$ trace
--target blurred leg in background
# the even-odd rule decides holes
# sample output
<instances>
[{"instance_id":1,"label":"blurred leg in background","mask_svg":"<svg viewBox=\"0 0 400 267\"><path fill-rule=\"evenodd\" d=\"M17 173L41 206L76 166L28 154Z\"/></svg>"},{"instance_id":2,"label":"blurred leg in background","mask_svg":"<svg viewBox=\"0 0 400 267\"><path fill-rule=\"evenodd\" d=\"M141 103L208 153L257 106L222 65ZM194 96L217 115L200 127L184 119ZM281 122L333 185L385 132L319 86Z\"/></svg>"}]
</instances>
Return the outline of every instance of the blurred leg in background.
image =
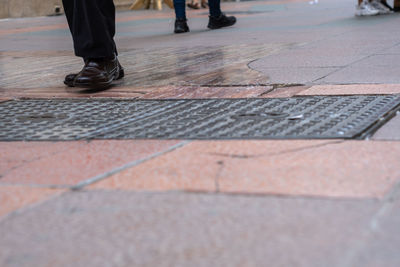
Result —
<instances>
[{"instance_id":1,"label":"blurred leg in background","mask_svg":"<svg viewBox=\"0 0 400 267\"><path fill-rule=\"evenodd\" d=\"M218 29L220 28L234 25L236 22L236 18L233 16L227 16L221 11L220 4L220 0L209 0L208 4L209 6L209 14L210 12L208 27L210 29ZM181 33L188 32L189 28L187 24L187 21L185 9L185 0L174 0L174 5L176 17L174 32L177 33Z\"/></svg>"}]
</instances>

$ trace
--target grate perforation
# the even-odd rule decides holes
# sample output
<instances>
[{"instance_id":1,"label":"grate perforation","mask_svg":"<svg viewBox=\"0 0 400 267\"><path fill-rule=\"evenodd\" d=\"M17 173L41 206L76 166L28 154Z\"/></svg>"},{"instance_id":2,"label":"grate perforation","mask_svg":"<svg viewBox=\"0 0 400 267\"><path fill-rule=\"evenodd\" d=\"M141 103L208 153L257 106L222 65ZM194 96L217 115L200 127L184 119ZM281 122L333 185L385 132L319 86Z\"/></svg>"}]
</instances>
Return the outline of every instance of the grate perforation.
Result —
<instances>
[{"instance_id":1,"label":"grate perforation","mask_svg":"<svg viewBox=\"0 0 400 267\"><path fill-rule=\"evenodd\" d=\"M158 100L95 100L91 99L67 100L14 100L0 103L0 140L6 141L17 140L67 140L90 139L280 139L347 138L355 138L381 120L392 110L400 105L400 95L376 96L368 95L364 96L313 96L289 98L263 99L222 99Z\"/></svg>"}]
</instances>

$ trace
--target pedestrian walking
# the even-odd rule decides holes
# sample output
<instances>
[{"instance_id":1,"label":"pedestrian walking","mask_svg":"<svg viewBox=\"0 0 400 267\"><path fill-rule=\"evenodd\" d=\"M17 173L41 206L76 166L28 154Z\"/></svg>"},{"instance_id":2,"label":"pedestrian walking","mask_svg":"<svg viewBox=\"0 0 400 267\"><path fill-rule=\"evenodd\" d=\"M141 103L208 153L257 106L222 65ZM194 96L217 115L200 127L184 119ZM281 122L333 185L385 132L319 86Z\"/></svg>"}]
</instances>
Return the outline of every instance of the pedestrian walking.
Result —
<instances>
[{"instance_id":1,"label":"pedestrian walking","mask_svg":"<svg viewBox=\"0 0 400 267\"><path fill-rule=\"evenodd\" d=\"M221 11L220 6L220 0L208 0L209 10L209 22L207 27L210 29L218 29L220 28L234 25L236 22L236 18L233 16L227 16ZM176 17L174 31L174 33L184 33L190 31L187 22L185 7L185 0L174 0L174 6Z\"/></svg>"},{"instance_id":2,"label":"pedestrian walking","mask_svg":"<svg viewBox=\"0 0 400 267\"><path fill-rule=\"evenodd\" d=\"M79 87L91 89L104 89L110 87L114 80L121 79L124 75L124 71L117 58L117 52L116 45L114 41L115 29L115 8L113 0L62 0L69 27L73 40L75 55L84 59L84 65L82 69L79 73L70 74L66 76L64 82L67 86L74 87Z\"/></svg>"}]
</instances>

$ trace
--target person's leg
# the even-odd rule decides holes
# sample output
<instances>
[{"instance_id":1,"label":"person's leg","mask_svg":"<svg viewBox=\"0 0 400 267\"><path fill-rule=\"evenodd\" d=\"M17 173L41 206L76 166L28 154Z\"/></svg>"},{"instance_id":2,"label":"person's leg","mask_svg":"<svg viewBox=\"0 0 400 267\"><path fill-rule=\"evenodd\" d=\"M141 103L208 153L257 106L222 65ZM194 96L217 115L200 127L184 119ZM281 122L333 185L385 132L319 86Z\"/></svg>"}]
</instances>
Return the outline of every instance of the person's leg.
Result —
<instances>
[{"instance_id":1,"label":"person's leg","mask_svg":"<svg viewBox=\"0 0 400 267\"><path fill-rule=\"evenodd\" d=\"M219 17L221 14L222 13L220 7L220 0L209 0L208 2L209 6L209 10L210 16L215 17Z\"/></svg>"},{"instance_id":2,"label":"person's leg","mask_svg":"<svg viewBox=\"0 0 400 267\"><path fill-rule=\"evenodd\" d=\"M174 0L174 8L176 17L174 29L174 33L182 33L189 32L189 28L187 24L187 22L185 10L185 0Z\"/></svg>"},{"instance_id":3,"label":"person's leg","mask_svg":"<svg viewBox=\"0 0 400 267\"><path fill-rule=\"evenodd\" d=\"M115 8L112 0L63 0L64 7L71 33L73 38L75 54L84 59L85 65L80 73L67 75L64 82L67 86L72 86L94 88L104 88L109 86L114 79L122 78L124 74L122 69L116 57L117 53L114 40L115 30Z\"/></svg>"},{"instance_id":4,"label":"person's leg","mask_svg":"<svg viewBox=\"0 0 400 267\"><path fill-rule=\"evenodd\" d=\"M220 6L220 0L210 0L208 1L209 7L209 12L210 14L209 19L208 28L213 29L218 29L224 27L230 26L236 23L236 18L233 16L226 17L224 13L222 13Z\"/></svg>"},{"instance_id":5,"label":"person's leg","mask_svg":"<svg viewBox=\"0 0 400 267\"><path fill-rule=\"evenodd\" d=\"M177 19L186 19L185 6L185 0L174 0L173 3L174 3L174 7L176 18Z\"/></svg>"},{"instance_id":6,"label":"person's leg","mask_svg":"<svg viewBox=\"0 0 400 267\"><path fill-rule=\"evenodd\" d=\"M78 56L84 58L99 58L112 57L116 52L116 48L114 40L115 30L115 7L112 0L63 0L63 3L69 26L73 37L75 53Z\"/></svg>"}]
</instances>

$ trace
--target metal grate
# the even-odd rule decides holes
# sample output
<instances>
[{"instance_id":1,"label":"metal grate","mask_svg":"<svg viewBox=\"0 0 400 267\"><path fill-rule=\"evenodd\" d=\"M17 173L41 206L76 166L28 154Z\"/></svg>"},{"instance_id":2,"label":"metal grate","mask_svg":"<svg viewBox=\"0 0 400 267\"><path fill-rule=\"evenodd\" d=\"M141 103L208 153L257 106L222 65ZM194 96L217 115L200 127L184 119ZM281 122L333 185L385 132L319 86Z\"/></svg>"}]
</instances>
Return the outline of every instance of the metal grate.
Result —
<instances>
[{"instance_id":1,"label":"metal grate","mask_svg":"<svg viewBox=\"0 0 400 267\"><path fill-rule=\"evenodd\" d=\"M276 139L352 138L356 137L373 127L400 104L400 96L396 95L386 96L321 96L267 99L226 99L188 100L17 100L0 103L0 140L66 140L89 139Z\"/></svg>"}]
</instances>

